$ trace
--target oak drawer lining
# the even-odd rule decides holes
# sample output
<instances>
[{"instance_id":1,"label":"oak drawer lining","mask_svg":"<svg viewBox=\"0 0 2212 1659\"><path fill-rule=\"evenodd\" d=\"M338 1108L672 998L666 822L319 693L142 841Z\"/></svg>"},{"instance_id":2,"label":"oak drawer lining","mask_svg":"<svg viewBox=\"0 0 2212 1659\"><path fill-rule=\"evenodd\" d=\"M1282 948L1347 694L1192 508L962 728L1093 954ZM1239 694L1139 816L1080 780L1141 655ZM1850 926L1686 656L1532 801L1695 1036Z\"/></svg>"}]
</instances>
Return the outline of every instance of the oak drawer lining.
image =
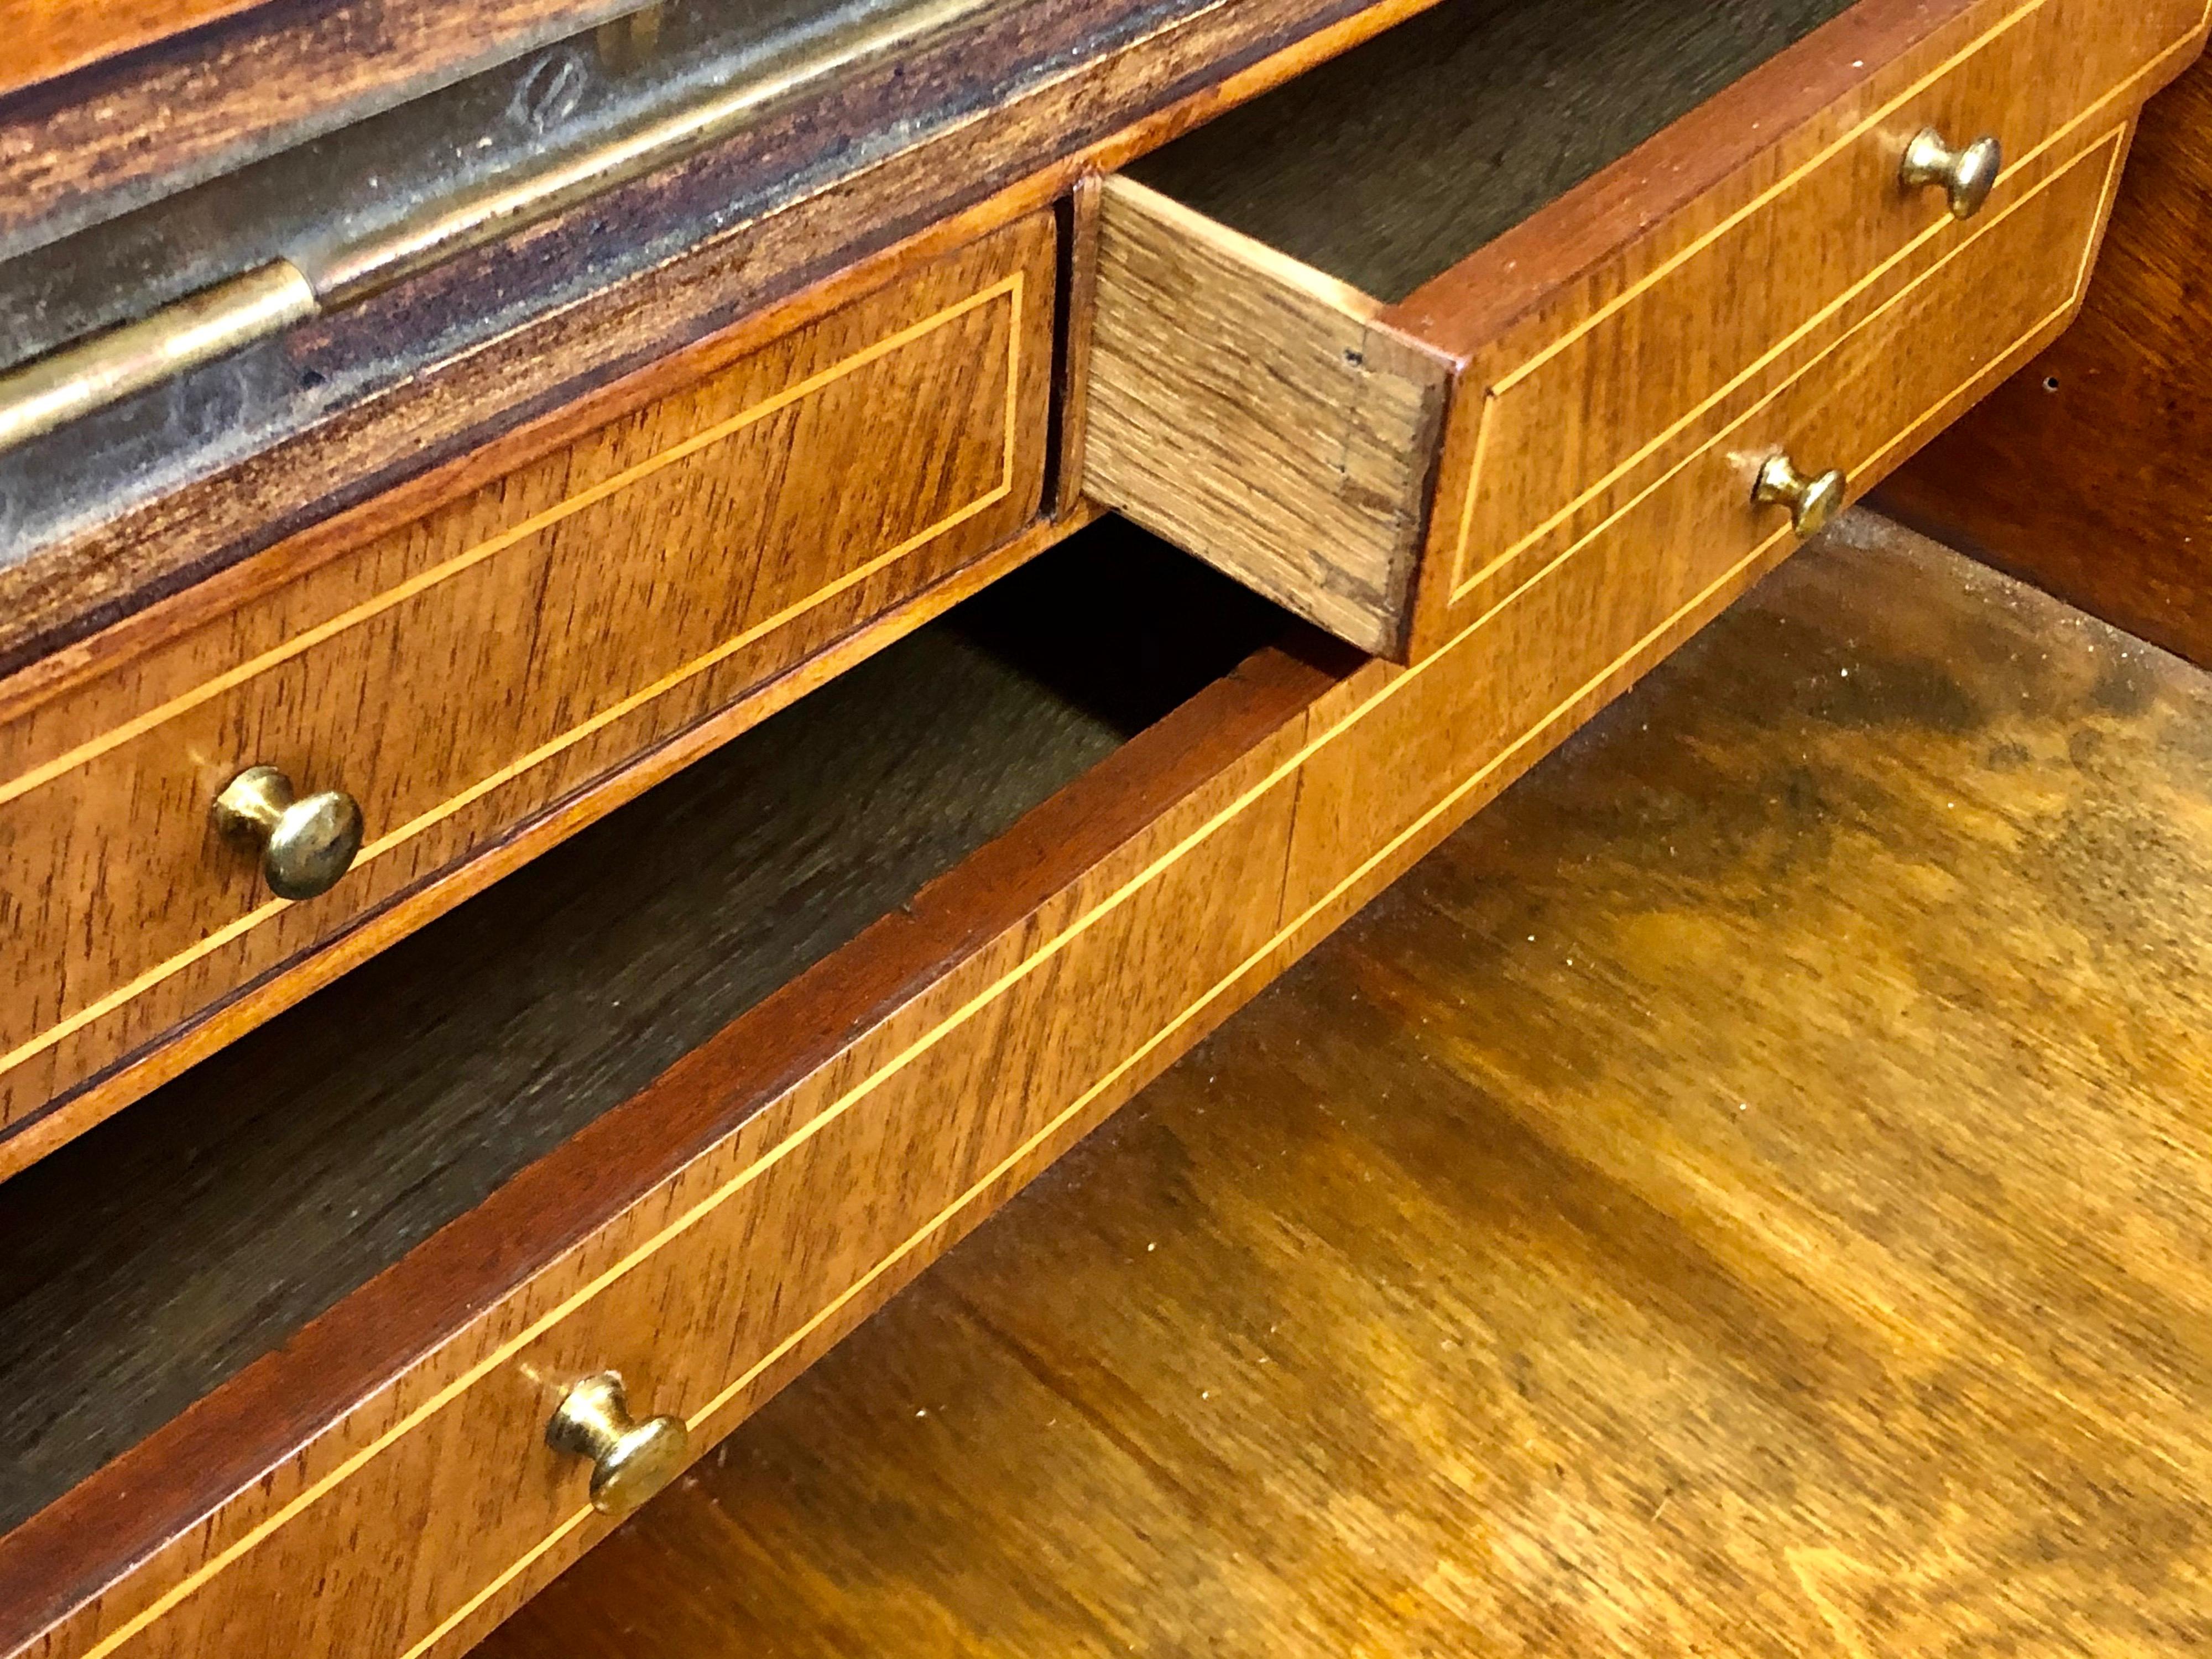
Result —
<instances>
[{"instance_id":1,"label":"oak drawer lining","mask_svg":"<svg viewBox=\"0 0 2212 1659\"><path fill-rule=\"evenodd\" d=\"M1543 0L1449 0L1130 165L1130 177L1385 302L1395 302L1595 174L1846 9L1851 0L1607 0L1594 6Z\"/></svg>"}]
</instances>

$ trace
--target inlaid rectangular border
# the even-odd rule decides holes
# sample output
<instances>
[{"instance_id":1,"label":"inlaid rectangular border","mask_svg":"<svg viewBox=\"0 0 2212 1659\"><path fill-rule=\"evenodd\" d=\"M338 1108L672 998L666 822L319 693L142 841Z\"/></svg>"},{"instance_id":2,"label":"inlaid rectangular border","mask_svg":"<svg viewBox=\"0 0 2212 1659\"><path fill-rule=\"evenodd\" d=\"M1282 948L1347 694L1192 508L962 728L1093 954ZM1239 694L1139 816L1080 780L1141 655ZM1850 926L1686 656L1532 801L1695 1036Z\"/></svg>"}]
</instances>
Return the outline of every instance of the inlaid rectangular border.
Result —
<instances>
[{"instance_id":1,"label":"inlaid rectangular border","mask_svg":"<svg viewBox=\"0 0 2212 1659\"><path fill-rule=\"evenodd\" d=\"M1471 571L1468 568L1474 520L1496 411L1506 396L1553 358L1878 128L1997 40L2042 10L2050 0L2027 0L1803 162L1484 389L1452 556L1451 604L1461 604L1479 586L1566 522L1825 325L1898 266L1958 226L1948 218L1938 219L1537 526ZM2127 77L2009 164L2014 172L2029 167L2130 98L2142 76L2194 41L2212 17L2212 3L2203 18L2154 56L2143 70ZM1826 354L1826 349L1790 377L1796 379ZM1978 225L1976 234L1986 233L2002 214Z\"/></svg>"},{"instance_id":2,"label":"inlaid rectangular border","mask_svg":"<svg viewBox=\"0 0 2212 1659\"><path fill-rule=\"evenodd\" d=\"M1409 687L1474 642L1494 620L1560 567L1568 553L1531 575L1411 668L1376 663L1353 672L1371 688L1335 720L1300 744L1164 851L803 1122L716 1183L713 1189L538 1316L499 1340L423 1401L80 1654L79 1659L107 1659L384 1452L690 1230L1080 939ZM1169 1049L1271 966L1312 944L1400 861L1540 754L1682 629L1789 549L1790 532L1782 526L1569 693L1368 854L1247 957L1023 1139L1017 1147L686 1418L702 1447L735 1425L715 1420L753 1384L910 1257L953 1226L968 1209L1165 1048ZM1978 385L2005 371L2081 301L2124 153L2124 125L2059 173L2110 149L2096 216L2087 229L2074 283L2063 302L2022 330L2010 347L1971 371L1957 387L1875 447L1858 466L1871 471L1921 437ZM582 1504L404 1650L401 1659L429 1659L432 1651L593 1516ZM562 1254L441 1346L447 1348L489 1327L514 1298L591 1247L588 1238ZM655 1201L678 1176L647 1191L593 1236L598 1239ZM703 1161L727 1155L738 1130L701 1155Z\"/></svg>"},{"instance_id":3,"label":"inlaid rectangular border","mask_svg":"<svg viewBox=\"0 0 2212 1659\"><path fill-rule=\"evenodd\" d=\"M1026 273L1020 270L859 350L483 541L0 785L0 807L476 566L648 477L808 398L837 381L1000 299L1010 303L1000 476L993 487L900 543L540 744L362 848L353 866L358 869L656 700L1003 501L1014 488L1019 420L1021 345L1026 301ZM0 1054L0 1078L270 921L292 902L272 897Z\"/></svg>"}]
</instances>

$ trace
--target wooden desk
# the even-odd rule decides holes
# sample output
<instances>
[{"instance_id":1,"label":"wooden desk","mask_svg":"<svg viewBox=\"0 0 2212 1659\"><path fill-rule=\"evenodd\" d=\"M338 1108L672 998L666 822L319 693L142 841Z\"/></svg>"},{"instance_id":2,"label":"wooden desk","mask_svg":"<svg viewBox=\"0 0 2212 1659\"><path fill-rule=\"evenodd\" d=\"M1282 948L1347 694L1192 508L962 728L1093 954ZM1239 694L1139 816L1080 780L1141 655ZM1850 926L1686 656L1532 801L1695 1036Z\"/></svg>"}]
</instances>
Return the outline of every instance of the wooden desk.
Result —
<instances>
[{"instance_id":1,"label":"wooden desk","mask_svg":"<svg viewBox=\"0 0 2212 1659\"><path fill-rule=\"evenodd\" d=\"M280 1L0 97L0 150L45 181L0 207L0 319L26 365L0 384L0 829L7 995L0 1016L0 1322L15 1334L0 1462L0 1649L52 1659L447 1656L467 1647L1064 1150L1779 562L1803 536L2063 329L2081 299L2141 102L2203 47L2201 0L1627 0L1594 16L1540 1L966 1L669 8L527 52L486 15L489 65L400 104L388 40L348 80L319 9ZM1358 260L1342 199L1423 239L1411 288ZM161 74L188 72L204 97L162 128ZM245 120L270 88L330 131Z\"/></svg>"}]
</instances>

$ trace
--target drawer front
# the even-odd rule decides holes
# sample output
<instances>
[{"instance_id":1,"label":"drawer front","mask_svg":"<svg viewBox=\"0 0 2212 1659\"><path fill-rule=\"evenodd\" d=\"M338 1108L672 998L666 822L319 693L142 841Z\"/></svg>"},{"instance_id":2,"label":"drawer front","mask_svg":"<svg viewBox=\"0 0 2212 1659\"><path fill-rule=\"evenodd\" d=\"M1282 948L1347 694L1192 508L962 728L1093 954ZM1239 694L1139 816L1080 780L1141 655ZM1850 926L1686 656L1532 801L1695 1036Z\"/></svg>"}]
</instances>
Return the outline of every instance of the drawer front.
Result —
<instances>
[{"instance_id":1,"label":"drawer front","mask_svg":"<svg viewBox=\"0 0 2212 1659\"><path fill-rule=\"evenodd\" d=\"M1039 511L1050 368L1054 230L1042 214L1020 222L415 518L382 527L366 508L355 544L20 713L0 729L0 929L9 938L9 995L0 1006L0 1128L332 935L979 556ZM271 896L252 854L213 830L209 805L232 776L256 763L280 767L302 791L341 788L359 801L367 832L356 865L325 895L293 904Z\"/></svg>"},{"instance_id":2,"label":"drawer front","mask_svg":"<svg viewBox=\"0 0 2212 1659\"><path fill-rule=\"evenodd\" d=\"M1895 76L1904 85L1824 119L1817 139L1781 146L1657 238L1608 262L1548 314L1517 327L1479 356L1462 393L1475 431L1464 477L1440 491L1440 520L1454 532L1437 546L1449 562L1452 603L1462 607L1486 582L1558 550L1573 517L1591 502L1626 500L1895 292L1971 227L1952 221L1941 191L1899 187L1902 151L1913 135L1932 126L1955 144L1992 135L2003 143L2006 167L1982 215L1995 213L2040 170L2124 115L2144 70L2194 40L2204 21L2203 0L2015 0L1975 15L1965 44Z\"/></svg>"},{"instance_id":3,"label":"drawer front","mask_svg":"<svg viewBox=\"0 0 2212 1659\"><path fill-rule=\"evenodd\" d=\"M22 1650L43 1659L141 1659L222 1653L231 1659L410 1659L459 1652L610 1525L587 1504L588 1466L544 1444L544 1428L568 1383L610 1366L623 1375L633 1413L683 1415L697 1449L719 1436L1195 1037L1218 993L1236 984L1276 935L1302 721L1269 716L1233 753L1196 752L1179 794L1143 783L1112 804L1085 799L1046 841L1082 841L1103 816L1133 828L1002 930L982 933L939 978L816 1066L745 1123L337 1422L311 1426L302 1449ZM811 976L747 1018L681 1063L656 1089L679 1096L737 1086L791 1030L851 1019L822 1012L842 970L866 981L907 921L895 918ZM977 889L1025 882L1054 855L1030 844L950 897L934 888L916 902L957 919L976 908Z\"/></svg>"},{"instance_id":4,"label":"drawer front","mask_svg":"<svg viewBox=\"0 0 2212 1659\"><path fill-rule=\"evenodd\" d=\"M1408 670L1386 670L1379 688L1336 718L1360 732L1357 741L1333 746L1307 767L1288 890L1291 905L1316 903L1341 880L1340 848L1396 845L1471 809L1470 793L1501 787L1666 653L1796 545L1787 513L1752 501L1753 476L1768 456L1785 453L1809 469L1846 468L1856 489L1865 489L2054 337L2078 307L2125 151L2128 129L2107 131L2063 166L1979 220L1895 297L1626 504L1578 516L1567 547L1430 657Z\"/></svg>"}]
</instances>

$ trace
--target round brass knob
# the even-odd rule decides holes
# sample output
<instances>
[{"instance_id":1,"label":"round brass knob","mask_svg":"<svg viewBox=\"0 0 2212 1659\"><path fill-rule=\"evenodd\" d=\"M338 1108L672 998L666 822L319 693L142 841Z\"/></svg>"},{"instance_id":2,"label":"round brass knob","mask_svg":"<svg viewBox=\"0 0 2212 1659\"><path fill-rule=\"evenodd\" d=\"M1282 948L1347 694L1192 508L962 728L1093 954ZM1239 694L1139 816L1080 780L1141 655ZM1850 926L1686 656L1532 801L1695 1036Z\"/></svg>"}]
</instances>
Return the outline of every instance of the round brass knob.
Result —
<instances>
[{"instance_id":1,"label":"round brass knob","mask_svg":"<svg viewBox=\"0 0 2212 1659\"><path fill-rule=\"evenodd\" d=\"M589 1488L592 1506L602 1514L619 1517L629 1513L665 1486L683 1465L688 1450L689 1430L683 1419L667 1414L637 1423L629 1416L623 1382L619 1374L610 1370L585 1378L573 1386L549 1419L544 1439L555 1449L586 1457L593 1463Z\"/></svg>"},{"instance_id":2,"label":"round brass knob","mask_svg":"<svg viewBox=\"0 0 2212 1659\"><path fill-rule=\"evenodd\" d=\"M1835 468L1809 477L1800 472L1785 454L1770 456L1759 471L1752 498L1757 505L1784 505L1790 512L1792 528L1801 538L1811 537L1830 523L1844 503L1849 485L1846 473Z\"/></svg>"},{"instance_id":3,"label":"round brass knob","mask_svg":"<svg viewBox=\"0 0 2212 1659\"><path fill-rule=\"evenodd\" d=\"M262 868L270 889L279 896L295 901L326 892L350 866L361 848L364 823L359 805L343 792L328 791L297 799L290 778L276 768L257 765L240 773L217 796L211 808L215 823L223 833L260 843Z\"/></svg>"},{"instance_id":4,"label":"round brass knob","mask_svg":"<svg viewBox=\"0 0 2212 1659\"><path fill-rule=\"evenodd\" d=\"M1960 149L1952 149L1937 129L1929 126L1917 134L1905 149L1900 167L1900 184L1908 191L1938 185L1945 191L1951 216L1962 221L1972 217L1988 200L2002 165L2001 143L1994 136L1983 136Z\"/></svg>"}]
</instances>

